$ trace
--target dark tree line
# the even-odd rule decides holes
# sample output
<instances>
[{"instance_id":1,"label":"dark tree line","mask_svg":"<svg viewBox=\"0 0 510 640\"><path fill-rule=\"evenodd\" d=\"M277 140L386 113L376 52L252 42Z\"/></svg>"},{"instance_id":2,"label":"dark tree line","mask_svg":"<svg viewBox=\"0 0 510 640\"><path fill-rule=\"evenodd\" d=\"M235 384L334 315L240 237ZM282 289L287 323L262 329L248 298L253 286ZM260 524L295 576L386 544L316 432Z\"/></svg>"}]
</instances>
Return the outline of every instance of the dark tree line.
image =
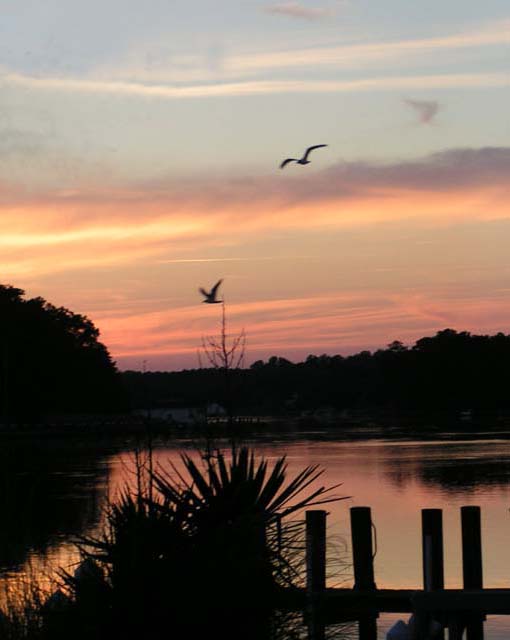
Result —
<instances>
[{"instance_id":1,"label":"dark tree line","mask_svg":"<svg viewBox=\"0 0 510 640\"><path fill-rule=\"evenodd\" d=\"M445 329L430 337L424 337L409 347L397 341L375 352L364 351L350 356L332 355L308 356L305 361L297 363L276 356L252 364L250 368L233 371L237 410L258 414L286 414L328 406L339 410L379 408L421 410L503 409L510 408L510 336L501 333L491 336ZM178 372L150 373L124 372L123 378L133 405L160 404L174 399L191 405L222 400L221 372L210 369L198 369Z\"/></svg>"},{"instance_id":2,"label":"dark tree line","mask_svg":"<svg viewBox=\"0 0 510 640\"><path fill-rule=\"evenodd\" d=\"M23 290L7 285L0 285L0 415L3 422L15 422L40 420L51 414L99 412L118 410L122 407L123 394L120 376L106 348L99 340L99 331L87 317L74 313L63 307L56 307L40 297L25 299Z\"/></svg>"},{"instance_id":3,"label":"dark tree line","mask_svg":"<svg viewBox=\"0 0 510 640\"><path fill-rule=\"evenodd\" d=\"M63 307L56 307L40 297L27 299L22 289L0 284L0 422L28 422L42 420L55 414L121 412L127 409L178 403L195 406L217 403L232 407L234 413L286 415L328 407L335 409L446 410L478 409L483 410L510 409L510 334L478 335L446 329L431 337L423 337L410 347L397 341L375 352L364 351L350 356L332 355L310 355L303 362L295 363L277 356L255 362L247 369L232 369L229 373L229 390L225 390L225 377L221 367L169 372L144 373L129 371L119 374L106 348L99 340L99 331L90 320Z\"/></svg>"}]
</instances>

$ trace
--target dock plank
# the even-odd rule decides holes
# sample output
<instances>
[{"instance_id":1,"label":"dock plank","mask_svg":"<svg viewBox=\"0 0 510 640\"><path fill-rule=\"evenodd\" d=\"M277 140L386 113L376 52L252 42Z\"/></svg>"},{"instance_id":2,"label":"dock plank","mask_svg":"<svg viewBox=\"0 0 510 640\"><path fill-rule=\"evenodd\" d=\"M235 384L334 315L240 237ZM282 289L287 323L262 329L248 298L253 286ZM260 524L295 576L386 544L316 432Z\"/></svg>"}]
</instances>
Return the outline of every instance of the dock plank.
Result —
<instances>
[{"instance_id":1,"label":"dock plank","mask_svg":"<svg viewBox=\"0 0 510 640\"><path fill-rule=\"evenodd\" d=\"M510 589L486 589L476 590L448 589L433 591L429 591L406 589L381 589L365 591L337 588L331 588L308 598L308 604L319 608L330 616L336 613L340 617L361 615L388 612L394 613L433 612L468 613L485 615L510 614Z\"/></svg>"}]
</instances>

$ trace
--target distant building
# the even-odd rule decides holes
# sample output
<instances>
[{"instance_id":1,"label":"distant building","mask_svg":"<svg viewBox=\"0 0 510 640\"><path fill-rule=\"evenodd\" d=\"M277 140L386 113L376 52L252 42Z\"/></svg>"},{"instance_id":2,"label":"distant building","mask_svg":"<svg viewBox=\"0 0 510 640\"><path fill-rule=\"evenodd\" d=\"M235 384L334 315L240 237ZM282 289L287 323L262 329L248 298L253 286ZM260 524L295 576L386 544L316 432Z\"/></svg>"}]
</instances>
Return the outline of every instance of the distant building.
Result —
<instances>
[{"instance_id":1,"label":"distant building","mask_svg":"<svg viewBox=\"0 0 510 640\"><path fill-rule=\"evenodd\" d=\"M217 403L208 403L206 411L207 417L212 417L217 418L226 417L227 413L226 409L221 405Z\"/></svg>"},{"instance_id":2,"label":"distant building","mask_svg":"<svg viewBox=\"0 0 510 640\"><path fill-rule=\"evenodd\" d=\"M204 424L209 417L222 417L226 415L225 409L220 405L216 403L210 403L207 407L201 406L191 406L186 402L173 400L154 403L152 407L137 408L132 411L133 415L162 422L169 424L182 425L195 425Z\"/></svg>"}]
</instances>

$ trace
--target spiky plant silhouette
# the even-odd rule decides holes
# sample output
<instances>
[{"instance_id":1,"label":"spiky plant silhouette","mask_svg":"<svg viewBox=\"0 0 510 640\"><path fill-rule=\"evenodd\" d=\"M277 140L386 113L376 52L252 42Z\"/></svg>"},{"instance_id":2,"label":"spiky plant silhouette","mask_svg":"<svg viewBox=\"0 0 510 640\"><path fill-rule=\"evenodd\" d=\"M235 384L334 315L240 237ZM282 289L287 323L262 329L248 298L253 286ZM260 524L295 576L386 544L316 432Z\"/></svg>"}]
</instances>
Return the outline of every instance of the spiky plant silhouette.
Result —
<instances>
[{"instance_id":1,"label":"spiky plant silhouette","mask_svg":"<svg viewBox=\"0 0 510 640\"><path fill-rule=\"evenodd\" d=\"M188 454L181 455L182 471L171 465L168 471L161 468L151 471L150 488L136 494L125 491L118 502L109 506L106 530L98 538L82 540L83 554L100 568L100 572L89 572L86 589L83 578L67 575L65 580L78 612L83 617L90 603L94 603L96 619L106 628L131 634L136 630L148 637L157 637L156 630L169 625L175 633L201 632L209 628L213 620L219 625L222 637L238 636L240 621L256 613L257 622L250 631L243 630L243 637L267 637L271 612L279 604L282 588L295 585L300 571L293 564L293 544L297 536L294 522L287 529L284 520L301 509L345 499L331 494L335 487L317 486L323 471L316 465L308 466L291 479L287 478L287 465L285 457L278 458L272 466L246 447L233 447L229 454L216 450L197 463ZM95 582L99 596L90 589Z\"/></svg>"}]
</instances>

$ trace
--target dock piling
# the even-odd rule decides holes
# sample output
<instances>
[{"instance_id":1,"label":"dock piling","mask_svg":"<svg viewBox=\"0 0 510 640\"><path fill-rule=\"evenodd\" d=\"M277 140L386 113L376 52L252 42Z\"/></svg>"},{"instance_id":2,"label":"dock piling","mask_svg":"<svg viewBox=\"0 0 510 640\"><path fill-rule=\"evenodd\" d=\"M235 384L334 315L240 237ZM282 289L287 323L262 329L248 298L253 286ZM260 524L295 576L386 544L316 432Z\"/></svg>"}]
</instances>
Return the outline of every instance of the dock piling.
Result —
<instances>
[{"instance_id":1,"label":"dock piling","mask_svg":"<svg viewBox=\"0 0 510 640\"><path fill-rule=\"evenodd\" d=\"M463 581L464 589L483 589L482 561L481 530L481 514L480 507L476 506L462 506L461 511L462 539Z\"/></svg>"},{"instance_id":2,"label":"dock piling","mask_svg":"<svg viewBox=\"0 0 510 640\"><path fill-rule=\"evenodd\" d=\"M422 546L423 568L423 582L425 591L435 591L444 589L444 563L443 540L442 509L422 509ZM444 632L442 629L436 636L442 640L444 637ZM429 623L436 618L433 611L429 616ZM453 640L455 632L453 632L452 639Z\"/></svg>"},{"instance_id":3,"label":"dock piling","mask_svg":"<svg viewBox=\"0 0 510 640\"><path fill-rule=\"evenodd\" d=\"M443 541L442 509L422 509L422 543L423 565L423 576L424 590L428 591L432 591L444 589L444 564Z\"/></svg>"},{"instance_id":4,"label":"dock piling","mask_svg":"<svg viewBox=\"0 0 510 640\"><path fill-rule=\"evenodd\" d=\"M373 590L377 588L374 579L373 556L372 524L371 511L369 507L351 507L350 512L353 562L354 574L354 589L359 590Z\"/></svg>"},{"instance_id":5,"label":"dock piling","mask_svg":"<svg viewBox=\"0 0 510 640\"><path fill-rule=\"evenodd\" d=\"M305 604L304 612L310 640L325 640L326 625L341 622L359 622L359 640L377 640L377 618L381 612L412 613L413 627L417 637L433 637L437 640L443 639L446 629L450 640L484 640L484 623L486 615L510 615L510 589L483 588L481 533L481 512L479 507L466 506L461 508L463 574L463 589L444 588L443 518L441 509L422 509L423 589L377 589L374 579L373 525L370 507L350 507L354 580L353 588L326 588L326 511L316 510L306 512L306 587L299 590L301 599L295 600Z\"/></svg>"},{"instance_id":6,"label":"dock piling","mask_svg":"<svg viewBox=\"0 0 510 640\"><path fill-rule=\"evenodd\" d=\"M358 622L358 636L359 640L377 640L377 615L369 615L360 618Z\"/></svg>"},{"instance_id":7,"label":"dock piling","mask_svg":"<svg viewBox=\"0 0 510 640\"><path fill-rule=\"evenodd\" d=\"M463 577L463 585L464 589L483 589L482 549L481 536L481 510L479 506L462 506L461 511L462 545ZM467 640L482 640L484 636L484 616L473 616L467 619L466 628L466 636Z\"/></svg>"},{"instance_id":8,"label":"dock piling","mask_svg":"<svg viewBox=\"0 0 510 640\"><path fill-rule=\"evenodd\" d=\"M326 520L327 512L324 510L310 510L306 512L306 584L308 593L318 593L325 590L326 586Z\"/></svg>"}]
</instances>

